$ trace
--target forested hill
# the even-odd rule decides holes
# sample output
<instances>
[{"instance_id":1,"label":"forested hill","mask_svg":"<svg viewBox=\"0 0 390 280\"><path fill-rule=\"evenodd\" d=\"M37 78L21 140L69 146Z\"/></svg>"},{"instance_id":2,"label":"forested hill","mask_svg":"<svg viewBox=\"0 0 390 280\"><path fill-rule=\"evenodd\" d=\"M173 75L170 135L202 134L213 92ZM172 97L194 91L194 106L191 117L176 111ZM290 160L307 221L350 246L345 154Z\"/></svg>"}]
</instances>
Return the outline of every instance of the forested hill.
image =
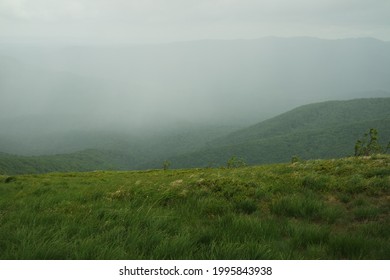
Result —
<instances>
[{"instance_id":1,"label":"forested hill","mask_svg":"<svg viewBox=\"0 0 390 280\"><path fill-rule=\"evenodd\" d=\"M331 129L341 125L341 126L380 120L390 119L390 98L369 98L367 99L356 99L345 101L330 101L305 105L296 108L292 110L277 116L244 129L234 132L227 136L222 138L216 139L212 144L216 146L227 145L249 142L267 138L316 129Z\"/></svg>"},{"instance_id":2,"label":"forested hill","mask_svg":"<svg viewBox=\"0 0 390 280\"><path fill-rule=\"evenodd\" d=\"M357 139L362 137L370 128L376 128L379 132L379 142L385 146L390 140L390 98L369 98L344 101L334 101L311 104L299 107L281 115L233 133L225 137L214 140L207 147L194 153L179 156L170 159L174 167L190 167L220 165L224 164L233 156L240 157L249 164L258 164L274 162L283 162L291 160L292 155L307 159L341 157L353 155L354 145Z\"/></svg>"},{"instance_id":3,"label":"forested hill","mask_svg":"<svg viewBox=\"0 0 390 280\"><path fill-rule=\"evenodd\" d=\"M157 135L153 141L145 141L132 149L115 149L111 146L104 149L90 149L75 153L44 156L16 156L0 152L0 174L14 174L77 171L142 169L161 168L163 161L168 160L171 164L171 168L184 168L214 166L224 166L231 157L236 156L250 165L291 161L292 156L297 156L303 159L334 158L349 156L353 155L356 140L360 138L372 128L377 129L379 134L379 143L385 147L390 140L390 98L369 98L344 101L334 101L311 104L299 107L276 117L234 132L221 137L221 133L214 134L206 144L201 144L200 137L162 137ZM193 141L197 141L199 145L194 145Z\"/></svg>"},{"instance_id":4,"label":"forested hill","mask_svg":"<svg viewBox=\"0 0 390 280\"><path fill-rule=\"evenodd\" d=\"M161 164L166 158L198 150L204 146L207 142L236 130L235 126L193 126L189 125L185 127L178 127L174 130L157 131L153 134L124 133L108 131L77 131L64 134L43 134L33 138L12 135L9 139L0 137L0 174L14 174L83 171L104 170L129 170L150 168L148 162L158 162L157 167L161 169ZM20 153L16 155L11 151L39 151L39 154ZM140 165L146 164L145 168Z\"/></svg>"}]
</instances>

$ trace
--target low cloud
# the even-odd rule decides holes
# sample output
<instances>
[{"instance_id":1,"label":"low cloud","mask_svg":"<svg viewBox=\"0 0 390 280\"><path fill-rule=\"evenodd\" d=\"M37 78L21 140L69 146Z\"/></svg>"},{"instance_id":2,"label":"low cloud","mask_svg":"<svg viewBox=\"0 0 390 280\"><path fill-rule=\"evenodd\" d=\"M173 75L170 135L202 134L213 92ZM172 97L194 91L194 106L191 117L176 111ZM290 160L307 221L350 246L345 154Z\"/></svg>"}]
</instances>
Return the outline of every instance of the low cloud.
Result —
<instances>
[{"instance_id":1,"label":"low cloud","mask_svg":"<svg viewBox=\"0 0 390 280\"><path fill-rule=\"evenodd\" d=\"M331 38L368 36L390 41L390 2L386 0L375 0L371 1L361 0L321 0L317 1L305 0L288 1L282 0L192 0L185 1L173 0L158 1L154 0L56 0L0 0L0 37L28 37L61 38L65 41L80 40L97 42L130 43L159 42L205 39L255 38L265 36L311 36Z\"/></svg>"}]
</instances>

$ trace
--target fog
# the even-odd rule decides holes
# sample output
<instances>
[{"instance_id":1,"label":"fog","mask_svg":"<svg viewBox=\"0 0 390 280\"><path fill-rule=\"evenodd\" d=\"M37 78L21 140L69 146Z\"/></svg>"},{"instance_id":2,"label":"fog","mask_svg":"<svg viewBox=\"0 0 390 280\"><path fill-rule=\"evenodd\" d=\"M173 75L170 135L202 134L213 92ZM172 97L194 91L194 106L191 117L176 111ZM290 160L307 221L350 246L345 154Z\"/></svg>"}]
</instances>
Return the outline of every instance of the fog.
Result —
<instances>
[{"instance_id":1,"label":"fog","mask_svg":"<svg viewBox=\"0 0 390 280\"><path fill-rule=\"evenodd\" d=\"M69 47L42 47L25 45L17 48L1 47L1 88L2 93L1 114L2 119L29 116L51 116L77 118L77 123L71 125L116 125L141 126L157 123L171 122L254 123L298 105L317 101L355 97L361 92L378 90L390 91L390 82L386 74L390 72L390 54L389 43L371 39L325 40L306 38L283 39L277 38L266 38L256 40L206 41L123 47L95 47L91 46Z\"/></svg>"},{"instance_id":2,"label":"fog","mask_svg":"<svg viewBox=\"0 0 390 280\"><path fill-rule=\"evenodd\" d=\"M293 4L288 1L184 1L92 1L87 0L77 1L12 1L0 0L0 140L13 142L11 135L41 135L74 131L118 131L132 135L198 126L248 126L303 104L320 101L364 97L389 96L390 84L388 77L390 70L390 22L387 16L390 8L388 1L315 1L298 0Z\"/></svg>"},{"instance_id":3,"label":"fog","mask_svg":"<svg viewBox=\"0 0 390 280\"><path fill-rule=\"evenodd\" d=\"M325 38L372 37L384 40L390 40L389 24L390 4L389 0L293 0L142 0L0 0L0 36L20 42L31 41L49 43L62 43L67 42L89 44L137 44L210 39L251 39L269 36L305 36Z\"/></svg>"}]
</instances>

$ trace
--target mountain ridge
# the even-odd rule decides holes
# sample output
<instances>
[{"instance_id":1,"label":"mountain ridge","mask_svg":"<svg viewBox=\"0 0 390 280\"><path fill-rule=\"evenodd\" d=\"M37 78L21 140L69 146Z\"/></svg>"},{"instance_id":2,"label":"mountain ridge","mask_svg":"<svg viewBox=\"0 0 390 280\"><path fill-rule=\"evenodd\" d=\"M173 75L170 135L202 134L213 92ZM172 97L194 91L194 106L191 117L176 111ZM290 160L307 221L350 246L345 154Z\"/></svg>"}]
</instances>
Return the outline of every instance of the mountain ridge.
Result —
<instances>
[{"instance_id":1,"label":"mountain ridge","mask_svg":"<svg viewBox=\"0 0 390 280\"><path fill-rule=\"evenodd\" d=\"M349 100L339 101L334 100L308 104L300 106L274 117L237 131L232 133L225 138L229 144L237 143L243 134L248 134L248 132L254 131L254 136L263 137L267 134L271 134L276 135L280 133L286 134L286 130L291 131L303 129L313 128L319 125L324 126L329 126L336 125L341 121L356 121L363 121L367 119L367 115L370 114L370 119L384 118L390 118L390 98L385 97L381 98L362 98ZM331 119L326 115L330 113L334 114ZM291 117L295 114L299 114L300 118ZM222 139L217 139L214 141L221 143ZM379 112L377 110L380 105ZM314 119L317 121L313 123ZM312 123L308 122L309 119ZM371 114L377 114L374 116ZM282 123L283 127L280 126ZM338 108L333 107L338 106Z\"/></svg>"},{"instance_id":2,"label":"mountain ridge","mask_svg":"<svg viewBox=\"0 0 390 280\"><path fill-rule=\"evenodd\" d=\"M163 161L167 160L172 163L172 168L187 168L211 166L223 166L231 157L236 156L244 159L248 164L252 165L290 161L292 156L297 156L303 159L328 158L335 158L353 155L354 143L360 138L371 128L376 128L379 132L379 143L385 146L390 139L390 98L365 98L342 101L332 101L309 104L301 106L270 119L226 135L221 138L216 132L214 140L207 141L201 146L202 137L195 139L192 135L179 134L155 139L151 142L144 141L143 146L135 146L128 150L96 150L90 149L71 154L29 157L7 155L0 153L0 173L38 173L56 171L88 171L100 169L109 170L115 169L119 170L161 168ZM199 142L197 145L181 142L185 141Z\"/></svg>"},{"instance_id":3,"label":"mountain ridge","mask_svg":"<svg viewBox=\"0 0 390 280\"><path fill-rule=\"evenodd\" d=\"M248 164L260 164L276 162L285 162L291 160L291 156L298 156L306 159L340 157L353 155L353 150L356 140L362 137L371 128L378 128L381 145L385 146L390 139L390 98L363 98L343 101L328 101L303 105L270 119L232 133L222 138L218 138L209 143L199 151L170 158L173 167L192 167L217 166L225 165L229 158L234 156L243 158ZM314 114L318 118L310 118ZM156 162L151 165L157 167ZM291 127L291 122L296 127ZM326 115L328 119L323 119ZM317 109L321 107L322 111Z\"/></svg>"}]
</instances>

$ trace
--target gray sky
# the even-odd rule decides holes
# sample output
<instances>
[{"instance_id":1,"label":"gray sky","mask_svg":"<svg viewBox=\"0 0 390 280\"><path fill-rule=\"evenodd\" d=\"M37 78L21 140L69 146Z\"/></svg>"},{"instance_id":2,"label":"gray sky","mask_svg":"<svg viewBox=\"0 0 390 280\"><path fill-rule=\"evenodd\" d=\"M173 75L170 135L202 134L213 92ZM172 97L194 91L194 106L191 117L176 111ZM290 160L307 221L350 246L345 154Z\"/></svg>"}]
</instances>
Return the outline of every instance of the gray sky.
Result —
<instances>
[{"instance_id":1,"label":"gray sky","mask_svg":"<svg viewBox=\"0 0 390 280\"><path fill-rule=\"evenodd\" d=\"M267 36L309 36L323 38L372 37L388 41L390 40L390 0L384 0L0 0L0 39L14 41L30 41L80 43L154 43L206 39L249 39Z\"/></svg>"}]
</instances>

